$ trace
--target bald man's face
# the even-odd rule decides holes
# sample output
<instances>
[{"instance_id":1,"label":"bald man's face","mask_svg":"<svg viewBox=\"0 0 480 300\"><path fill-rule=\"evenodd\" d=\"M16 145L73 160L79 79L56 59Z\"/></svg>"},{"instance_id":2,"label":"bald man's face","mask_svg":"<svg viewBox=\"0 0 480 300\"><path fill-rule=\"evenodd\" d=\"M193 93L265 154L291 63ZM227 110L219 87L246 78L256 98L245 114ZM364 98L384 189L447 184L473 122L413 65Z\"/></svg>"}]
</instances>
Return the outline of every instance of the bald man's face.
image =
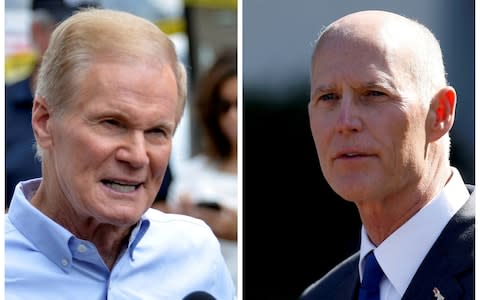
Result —
<instances>
[{"instance_id":1,"label":"bald man's face","mask_svg":"<svg viewBox=\"0 0 480 300\"><path fill-rule=\"evenodd\" d=\"M312 63L311 84L311 100L309 104L310 125L324 176L335 191L344 198L357 202L387 199L391 196L416 186L424 168L424 154L426 145L425 128L425 121L427 110L422 103L416 90L414 82L408 71L408 59L400 49L391 49L379 33L364 30L356 35L340 36L331 36L322 42L317 49Z\"/></svg>"}]
</instances>

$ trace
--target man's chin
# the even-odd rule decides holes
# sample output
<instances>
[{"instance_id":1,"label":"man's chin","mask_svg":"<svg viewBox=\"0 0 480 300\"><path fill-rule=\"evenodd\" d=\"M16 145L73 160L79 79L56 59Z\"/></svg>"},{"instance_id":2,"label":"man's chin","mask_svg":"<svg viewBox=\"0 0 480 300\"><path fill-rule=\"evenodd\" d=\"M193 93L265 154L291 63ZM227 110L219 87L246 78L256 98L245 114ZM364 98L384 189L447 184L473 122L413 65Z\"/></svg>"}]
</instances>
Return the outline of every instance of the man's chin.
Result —
<instances>
[{"instance_id":1,"label":"man's chin","mask_svg":"<svg viewBox=\"0 0 480 300\"><path fill-rule=\"evenodd\" d=\"M364 199L368 199L371 198L369 191L368 184L364 182L358 182L354 183L350 182L346 183L336 184L332 185L332 189L342 198L350 202L360 202Z\"/></svg>"},{"instance_id":2,"label":"man's chin","mask_svg":"<svg viewBox=\"0 0 480 300\"><path fill-rule=\"evenodd\" d=\"M117 227L129 227L135 225L140 219L143 213L147 210L141 211L137 208L132 208L128 209L122 208L122 211L111 212L104 216L104 220L106 224L107 223Z\"/></svg>"}]
</instances>

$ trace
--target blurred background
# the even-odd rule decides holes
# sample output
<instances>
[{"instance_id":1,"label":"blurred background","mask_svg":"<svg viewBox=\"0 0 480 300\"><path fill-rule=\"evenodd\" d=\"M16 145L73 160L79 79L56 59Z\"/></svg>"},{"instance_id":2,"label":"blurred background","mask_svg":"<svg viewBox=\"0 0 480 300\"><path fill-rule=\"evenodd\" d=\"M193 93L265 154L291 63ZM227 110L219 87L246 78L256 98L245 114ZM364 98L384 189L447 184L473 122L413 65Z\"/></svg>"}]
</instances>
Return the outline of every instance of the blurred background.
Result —
<instances>
[{"instance_id":1,"label":"blurred background","mask_svg":"<svg viewBox=\"0 0 480 300\"><path fill-rule=\"evenodd\" d=\"M127 0L123 1L105 0L5 0L5 72L6 98L6 171L7 175L6 196L6 208L8 207L14 186L20 180L34 177L40 175L40 165L35 161L32 148L33 136L24 130L20 132L18 128L29 124L31 105L31 95L22 90L23 86L28 88L28 84L22 85L22 81L28 81L39 60L42 50L34 33L33 21L39 18L34 12L43 9L48 10L56 23L63 20L79 7L92 6L130 12L153 22L169 35L175 44L179 56L186 66L189 77L190 96L187 102L185 113L175 135L171 163L172 172L180 164L198 152L200 136L196 119L191 116L192 93L198 77L211 66L218 54L227 48L237 48L237 0ZM54 29L48 27L48 34Z\"/></svg>"},{"instance_id":2,"label":"blurred background","mask_svg":"<svg viewBox=\"0 0 480 300\"><path fill-rule=\"evenodd\" d=\"M343 0L337 1L315 0L290 1L284 0L265 0L259 1L243 0L243 102L243 148L244 270L244 299L296 299L307 286L319 278L343 259L358 250L360 222L354 205L340 199L327 185L322 176L308 122L307 105L309 98L309 65L314 41L322 28L341 16L355 11L369 9L380 9L392 11L420 21L432 30L441 43L449 82L457 89L458 99L456 120L452 132L452 164L457 167L467 183L474 183L474 0L422 0L385 1L377 0Z\"/></svg>"}]
</instances>

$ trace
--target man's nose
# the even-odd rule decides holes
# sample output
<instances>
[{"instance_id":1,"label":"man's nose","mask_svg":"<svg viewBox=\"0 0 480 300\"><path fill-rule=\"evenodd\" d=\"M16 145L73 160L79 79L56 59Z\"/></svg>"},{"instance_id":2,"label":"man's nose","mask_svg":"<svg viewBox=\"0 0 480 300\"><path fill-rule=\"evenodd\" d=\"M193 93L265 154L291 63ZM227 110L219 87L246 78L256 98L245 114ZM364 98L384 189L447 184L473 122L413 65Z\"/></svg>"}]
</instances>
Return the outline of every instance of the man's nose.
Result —
<instances>
[{"instance_id":1,"label":"man's nose","mask_svg":"<svg viewBox=\"0 0 480 300\"><path fill-rule=\"evenodd\" d=\"M134 168L141 168L149 164L149 158L146 144L146 140L143 131L131 131L126 137L121 146L117 151L116 158L121 161L126 162Z\"/></svg>"},{"instance_id":2,"label":"man's nose","mask_svg":"<svg viewBox=\"0 0 480 300\"><path fill-rule=\"evenodd\" d=\"M336 127L338 133L345 134L357 132L361 130L362 128L361 113L356 100L355 102L355 95L351 94L345 94L340 101L339 109Z\"/></svg>"}]
</instances>

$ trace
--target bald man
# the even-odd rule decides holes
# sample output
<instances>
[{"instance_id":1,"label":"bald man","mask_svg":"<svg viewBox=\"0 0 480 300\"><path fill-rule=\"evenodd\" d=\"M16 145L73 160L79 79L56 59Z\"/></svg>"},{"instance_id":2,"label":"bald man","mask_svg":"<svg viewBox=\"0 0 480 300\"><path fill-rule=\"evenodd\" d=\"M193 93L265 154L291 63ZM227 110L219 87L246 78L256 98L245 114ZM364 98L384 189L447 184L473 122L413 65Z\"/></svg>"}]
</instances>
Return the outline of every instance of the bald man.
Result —
<instances>
[{"instance_id":1,"label":"bald man","mask_svg":"<svg viewBox=\"0 0 480 300\"><path fill-rule=\"evenodd\" d=\"M474 187L465 184L458 170L450 165L449 156L450 139L449 132L454 122L456 101L456 90L447 84L440 46L431 32L421 24L393 13L381 11L362 11L345 16L326 27L316 42L311 65L311 98L309 104L310 125L323 174L334 191L357 206L362 222L360 250L305 290L301 296L301 300L320 299L449 299L474 299L473 265L474 259ZM379 282L366 287L371 276L364 273L364 269L376 269L372 265L376 266ZM365 292L375 294L375 298L363 298Z\"/></svg>"}]
</instances>

